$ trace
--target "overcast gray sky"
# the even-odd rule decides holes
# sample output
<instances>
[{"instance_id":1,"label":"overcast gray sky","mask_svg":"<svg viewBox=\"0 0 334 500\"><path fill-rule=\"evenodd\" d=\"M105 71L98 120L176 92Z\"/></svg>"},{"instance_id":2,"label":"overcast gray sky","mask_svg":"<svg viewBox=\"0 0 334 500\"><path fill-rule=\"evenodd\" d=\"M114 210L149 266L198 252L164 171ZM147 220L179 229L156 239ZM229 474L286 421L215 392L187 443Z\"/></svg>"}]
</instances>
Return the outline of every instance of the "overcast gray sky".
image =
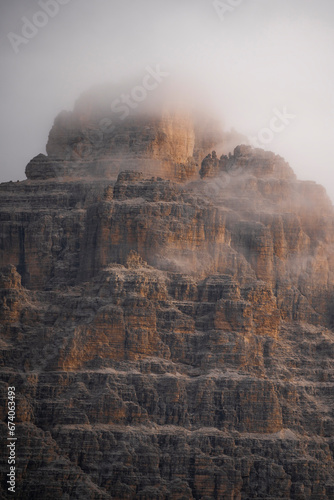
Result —
<instances>
[{"instance_id":1,"label":"overcast gray sky","mask_svg":"<svg viewBox=\"0 0 334 500\"><path fill-rule=\"evenodd\" d=\"M63 109L71 110L78 95L95 84L121 80L124 76L143 72L147 64L158 64L172 75L185 74L192 86L203 84L202 105L213 102L227 129L232 127L249 137L259 145L279 153L289 161L299 178L315 180L324 185L334 201L333 141L334 123L334 0L180 0L59 0L3 0L0 6L1 52L0 181L24 179L25 166L32 157L45 150L48 134L56 115Z\"/></svg>"}]
</instances>

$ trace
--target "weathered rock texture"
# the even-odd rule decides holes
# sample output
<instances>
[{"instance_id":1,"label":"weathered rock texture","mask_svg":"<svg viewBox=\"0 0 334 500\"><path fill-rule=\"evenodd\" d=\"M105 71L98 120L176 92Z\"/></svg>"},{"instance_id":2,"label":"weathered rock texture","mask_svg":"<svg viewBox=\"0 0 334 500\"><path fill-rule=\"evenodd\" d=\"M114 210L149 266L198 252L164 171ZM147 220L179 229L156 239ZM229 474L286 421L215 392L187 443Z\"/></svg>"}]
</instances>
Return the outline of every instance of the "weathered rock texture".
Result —
<instances>
[{"instance_id":1,"label":"weathered rock texture","mask_svg":"<svg viewBox=\"0 0 334 500\"><path fill-rule=\"evenodd\" d=\"M160 89L154 91L145 102L136 102L130 99L130 105L121 104L120 96L127 95L111 86L89 92L77 101L73 111L63 111L58 115L50 132L46 148L47 156L39 154L27 165L26 172L27 178L33 180L45 180L51 178L68 178L87 177L116 179L119 172L127 169L142 171L146 176L153 175L179 182L183 182L198 176L199 165L203 158L216 145L222 147L224 142L232 143L239 135L235 133L224 133L216 120L202 114L195 113L181 106L165 105Z\"/></svg>"},{"instance_id":2,"label":"weathered rock texture","mask_svg":"<svg viewBox=\"0 0 334 500\"><path fill-rule=\"evenodd\" d=\"M76 160L78 120L86 118L79 113L59 116L50 134L47 156L39 155L27 167L27 182L1 184L0 255L2 270L0 277L2 436L7 440L7 386L17 387L17 499L151 499L158 500L334 499L334 372L333 368L334 346L334 219L333 208L323 188L311 182L298 181L288 164L277 155L245 146L238 147L227 157L211 153L188 175L202 146L188 117L176 123L160 118L149 133L138 117L118 127L114 139L102 138L91 164ZM142 165L158 157L164 175L153 178L120 163L137 143ZM11 498L6 491L7 449L1 449L2 498ZM166 135L159 144L161 129Z\"/></svg>"}]
</instances>

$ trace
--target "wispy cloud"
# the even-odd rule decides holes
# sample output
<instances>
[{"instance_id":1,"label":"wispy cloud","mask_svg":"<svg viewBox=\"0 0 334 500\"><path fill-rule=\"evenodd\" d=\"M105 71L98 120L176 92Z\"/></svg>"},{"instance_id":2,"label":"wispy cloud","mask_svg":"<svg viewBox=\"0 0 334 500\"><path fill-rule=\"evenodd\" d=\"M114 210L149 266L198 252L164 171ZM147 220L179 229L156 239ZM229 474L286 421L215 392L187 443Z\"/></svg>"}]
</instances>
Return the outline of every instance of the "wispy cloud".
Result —
<instances>
[{"instance_id":1,"label":"wispy cloud","mask_svg":"<svg viewBox=\"0 0 334 500\"><path fill-rule=\"evenodd\" d=\"M2 81L0 130L1 180L23 179L25 166L32 157L45 150L48 134L56 115L63 109L71 109L79 94L97 83L116 82L142 74L143 68L160 64L171 80L182 77L188 84L189 92L195 91L203 97L198 99L199 105L214 109L228 129L232 127L249 137L256 137L260 144L270 140L265 146L286 157L300 177L313 179L325 184L334 199L333 169L331 162L334 125L334 63L331 51L334 40L334 27L331 22L334 14L334 3L330 0L323 0L320 5L308 0L242 0L222 0L219 5L226 10L222 20L210 0L167 1L145 0L141 2L106 0L13 0L0 5L0 27L3 39L0 48ZM270 134L274 108L283 113L284 106L296 118L280 133ZM25 40L10 38L10 32ZM137 89L137 100L145 94Z\"/></svg>"}]
</instances>

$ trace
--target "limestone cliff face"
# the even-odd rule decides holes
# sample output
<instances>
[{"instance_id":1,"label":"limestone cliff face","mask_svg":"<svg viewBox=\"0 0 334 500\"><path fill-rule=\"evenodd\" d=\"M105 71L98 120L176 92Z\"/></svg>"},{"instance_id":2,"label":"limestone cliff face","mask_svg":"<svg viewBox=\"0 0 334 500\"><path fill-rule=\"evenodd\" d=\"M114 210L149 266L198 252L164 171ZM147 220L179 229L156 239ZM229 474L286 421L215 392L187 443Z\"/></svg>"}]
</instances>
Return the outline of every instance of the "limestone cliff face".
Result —
<instances>
[{"instance_id":1,"label":"limestone cliff face","mask_svg":"<svg viewBox=\"0 0 334 500\"><path fill-rule=\"evenodd\" d=\"M160 118L151 116L141 117L133 117L118 123L115 130L109 117L105 119L108 126L104 126L104 119L100 117L91 119L89 125L80 123L80 118L74 113L63 113L59 115L50 134L47 149L48 157L44 158L47 163L59 165L59 172L55 169L56 175L76 176L81 175L87 175L113 178L125 168L142 171L147 175L158 175L178 181L183 181L197 175L197 167L193 157L196 137L192 121L184 116L172 115L167 112ZM35 169L31 165L26 174L32 178Z\"/></svg>"},{"instance_id":2,"label":"limestone cliff face","mask_svg":"<svg viewBox=\"0 0 334 500\"><path fill-rule=\"evenodd\" d=\"M99 177L116 179L119 172L128 169L142 171L146 176L153 175L179 182L198 177L199 164L207 153L217 145L229 139L229 134L224 134L219 124L210 117L196 114L181 106L167 105L153 94L145 103L134 103L135 109L124 104L113 110L112 105L115 100L120 102L117 88L109 87L102 92L94 90L83 95L77 102L72 112L63 111L58 115L50 132L46 148L47 156L39 155L30 162L26 169L26 175L30 180L63 177Z\"/></svg>"},{"instance_id":3,"label":"limestone cliff face","mask_svg":"<svg viewBox=\"0 0 334 500\"><path fill-rule=\"evenodd\" d=\"M0 279L2 435L7 438L6 410L7 386L17 386L17 434L20 440L16 498L28 499L256 499L334 499L333 395L334 212L322 186L297 180L289 165L277 155L241 145L228 156L218 157L211 149L218 140L214 132L206 138L187 117L177 118L166 115L150 121L151 131L144 116L119 124L115 133L88 151L89 160L75 158L78 143L84 141L97 109L78 103L77 112L59 115L50 134L47 156L39 155L27 167L28 181L0 185ZM157 160L164 175L152 177L152 162ZM140 166L147 165L148 171L128 162L135 149ZM1 463L2 478L7 474L6 455ZM84 132L79 142L72 142L79 129ZM6 498L6 485L3 481L1 495Z\"/></svg>"}]
</instances>

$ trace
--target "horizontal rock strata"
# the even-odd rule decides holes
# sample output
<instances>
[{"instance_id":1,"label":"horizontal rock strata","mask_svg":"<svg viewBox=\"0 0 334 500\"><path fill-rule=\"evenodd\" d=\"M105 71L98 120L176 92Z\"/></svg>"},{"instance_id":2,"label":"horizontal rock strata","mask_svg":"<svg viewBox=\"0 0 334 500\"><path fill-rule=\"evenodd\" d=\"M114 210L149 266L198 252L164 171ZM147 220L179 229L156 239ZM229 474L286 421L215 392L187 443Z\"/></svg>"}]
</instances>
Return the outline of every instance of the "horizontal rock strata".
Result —
<instances>
[{"instance_id":1,"label":"horizontal rock strata","mask_svg":"<svg viewBox=\"0 0 334 500\"><path fill-rule=\"evenodd\" d=\"M75 142L81 114L61 114L49 135L48 156L40 155L27 165L27 181L0 185L0 257L1 435L5 441L8 434L6 415L8 386L16 386L16 418L17 450L16 499L125 499L158 500L334 499L334 369L334 300L334 213L323 187L297 179L288 164L277 155L240 145L228 156L202 155L192 123L160 121L153 133L134 122L121 124L114 139L94 145L88 164L73 157L86 136ZM135 149L141 160L135 169L119 165L115 158ZM157 157L163 173L142 172L138 165ZM7 451L2 447L1 478L7 475ZM80 125L87 135L92 116ZM1 496L9 499L6 484L2 480ZM133 142L128 133L133 126Z\"/></svg>"}]
</instances>

